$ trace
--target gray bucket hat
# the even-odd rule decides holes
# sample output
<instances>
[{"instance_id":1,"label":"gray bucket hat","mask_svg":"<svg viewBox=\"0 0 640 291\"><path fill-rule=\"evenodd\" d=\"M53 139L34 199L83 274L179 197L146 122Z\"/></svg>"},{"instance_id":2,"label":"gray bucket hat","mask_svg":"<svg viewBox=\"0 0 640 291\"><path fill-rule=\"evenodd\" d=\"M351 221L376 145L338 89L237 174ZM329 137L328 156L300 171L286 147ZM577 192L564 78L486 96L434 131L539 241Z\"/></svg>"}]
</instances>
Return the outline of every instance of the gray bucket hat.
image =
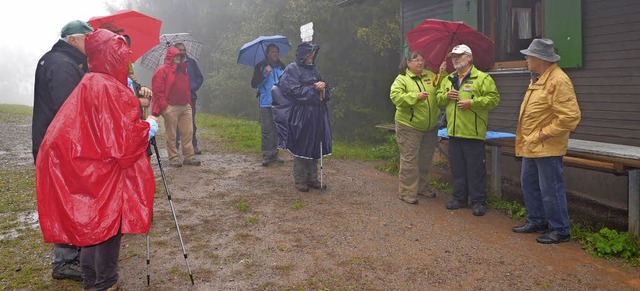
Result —
<instances>
[{"instance_id":1,"label":"gray bucket hat","mask_svg":"<svg viewBox=\"0 0 640 291\"><path fill-rule=\"evenodd\" d=\"M543 38L541 39L534 39L531 43L528 48L524 50L520 50L521 53L528 56L533 56L546 61L555 63L559 61L561 57L559 55L555 54L554 50L555 50L553 41L550 39Z\"/></svg>"}]
</instances>

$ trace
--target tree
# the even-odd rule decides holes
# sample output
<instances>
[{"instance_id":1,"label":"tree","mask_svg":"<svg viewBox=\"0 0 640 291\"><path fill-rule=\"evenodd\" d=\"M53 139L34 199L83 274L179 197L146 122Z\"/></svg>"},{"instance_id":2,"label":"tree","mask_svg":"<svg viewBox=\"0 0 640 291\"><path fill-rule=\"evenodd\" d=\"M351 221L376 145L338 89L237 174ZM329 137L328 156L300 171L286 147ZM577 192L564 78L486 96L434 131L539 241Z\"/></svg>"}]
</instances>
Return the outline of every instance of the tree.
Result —
<instances>
[{"instance_id":1,"label":"tree","mask_svg":"<svg viewBox=\"0 0 640 291\"><path fill-rule=\"evenodd\" d=\"M299 25L314 21L314 43L320 44L321 48L317 61L320 71L334 91L334 100L328 104L332 111L333 131L337 138L366 139L379 135L372 125L393 120L394 107L389 100L389 87L395 76L401 46L398 23L399 7L397 1L372 0L347 7L338 6L337 1L287 0L256 0L234 1L212 0L138 0L134 8L163 20L163 33L190 32L204 44L204 51L198 60L206 77L205 84L199 96L199 103L204 111L245 118L258 119L258 111L255 91L249 85L253 69L236 63L238 51L241 46L261 35L283 35L288 37L294 48L282 59L285 64L294 60L295 47L299 42Z\"/></svg>"}]
</instances>

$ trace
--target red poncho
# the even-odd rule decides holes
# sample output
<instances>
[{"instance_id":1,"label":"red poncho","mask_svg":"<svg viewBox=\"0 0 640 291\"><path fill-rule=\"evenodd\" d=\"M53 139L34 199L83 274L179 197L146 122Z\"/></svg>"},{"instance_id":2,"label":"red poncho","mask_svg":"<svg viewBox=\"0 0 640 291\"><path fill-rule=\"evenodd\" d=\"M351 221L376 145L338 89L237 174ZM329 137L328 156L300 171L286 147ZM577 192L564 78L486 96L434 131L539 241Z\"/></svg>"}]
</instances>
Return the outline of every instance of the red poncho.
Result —
<instances>
[{"instance_id":1,"label":"red poncho","mask_svg":"<svg viewBox=\"0 0 640 291\"><path fill-rule=\"evenodd\" d=\"M123 233L147 233L151 223L155 185L152 168L146 154L148 139L149 124L140 119L139 101L126 85L129 51L124 39L108 31L100 29L86 36L85 44L90 72L81 81L62 106L49 127L39 151L36 167L36 191L40 226L46 242L84 246L98 244L117 234L120 227Z\"/></svg>"}]
</instances>

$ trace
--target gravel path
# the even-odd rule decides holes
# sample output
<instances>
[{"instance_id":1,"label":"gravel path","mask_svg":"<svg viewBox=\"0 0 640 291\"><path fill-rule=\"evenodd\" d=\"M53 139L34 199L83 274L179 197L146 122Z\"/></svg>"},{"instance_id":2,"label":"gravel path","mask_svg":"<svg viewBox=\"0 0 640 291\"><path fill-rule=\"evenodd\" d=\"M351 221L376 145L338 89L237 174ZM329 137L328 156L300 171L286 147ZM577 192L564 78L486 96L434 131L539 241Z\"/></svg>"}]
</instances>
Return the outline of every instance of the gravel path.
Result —
<instances>
[{"instance_id":1,"label":"gravel path","mask_svg":"<svg viewBox=\"0 0 640 291\"><path fill-rule=\"evenodd\" d=\"M300 193L294 189L291 173L292 157L282 152L285 165L262 168L258 156L219 151L211 141L201 140L203 167L166 168L167 179L196 285L192 286L187 275L185 261L155 157L153 161L158 183L151 236L151 290L311 290L464 290L640 290L640 269L588 256L575 241L558 245L542 245L535 242L536 235L519 235L511 232L511 227L520 224L491 209L485 217L474 217L469 208L450 212L444 206L449 197L441 192L436 199L421 198L418 205L407 205L396 198L397 177L374 170L376 163L325 158L324 176L329 188L324 194L315 191ZM120 274L128 291L146 289L146 241L143 235L128 235L124 237L120 260ZM29 124L0 124L1 160L3 167L31 166ZM158 145L164 149L162 138Z\"/></svg>"}]
</instances>

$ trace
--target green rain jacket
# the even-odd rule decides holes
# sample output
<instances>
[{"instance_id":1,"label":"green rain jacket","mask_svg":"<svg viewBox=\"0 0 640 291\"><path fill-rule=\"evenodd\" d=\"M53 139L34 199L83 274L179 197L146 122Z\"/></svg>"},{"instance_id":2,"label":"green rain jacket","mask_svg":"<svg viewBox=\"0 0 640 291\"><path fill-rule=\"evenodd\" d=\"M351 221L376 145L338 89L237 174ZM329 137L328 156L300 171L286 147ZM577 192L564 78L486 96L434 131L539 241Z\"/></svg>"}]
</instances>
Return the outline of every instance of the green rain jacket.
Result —
<instances>
[{"instance_id":1,"label":"green rain jacket","mask_svg":"<svg viewBox=\"0 0 640 291\"><path fill-rule=\"evenodd\" d=\"M433 129L437 126L437 120L440 110L437 105L436 93L436 89L433 82L436 75L432 72L423 69L420 77L414 74L407 69L405 75L399 74L394 81L390 90L390 98L396 107L395 120L397 122L417 130L426 131ZM418 93L423 91L429 92L429 96L424 100L418 100Z\"/></svg>"},{"instance_id":2,"label":"green rain jacket","mask_svg":"<svg viewBox=\"0 0 640 291\"><path fill-rule=\"evenodd\" d=\"M485 140L488 123L488 116L489 110L494 108L499 104L500 98L494 81L488 74L478 70L474 66L464 78L458 91L460 100L471 99L471 104L470 109L466 110L459 109L456 102L447 98L447 92L451 89L455 89L453 80L457 80L457 71L450 74L443 79L437 94L438 104L441 106L446 106L447 130L447 136L474 139Z\"/></svg>"}]
</instances>

